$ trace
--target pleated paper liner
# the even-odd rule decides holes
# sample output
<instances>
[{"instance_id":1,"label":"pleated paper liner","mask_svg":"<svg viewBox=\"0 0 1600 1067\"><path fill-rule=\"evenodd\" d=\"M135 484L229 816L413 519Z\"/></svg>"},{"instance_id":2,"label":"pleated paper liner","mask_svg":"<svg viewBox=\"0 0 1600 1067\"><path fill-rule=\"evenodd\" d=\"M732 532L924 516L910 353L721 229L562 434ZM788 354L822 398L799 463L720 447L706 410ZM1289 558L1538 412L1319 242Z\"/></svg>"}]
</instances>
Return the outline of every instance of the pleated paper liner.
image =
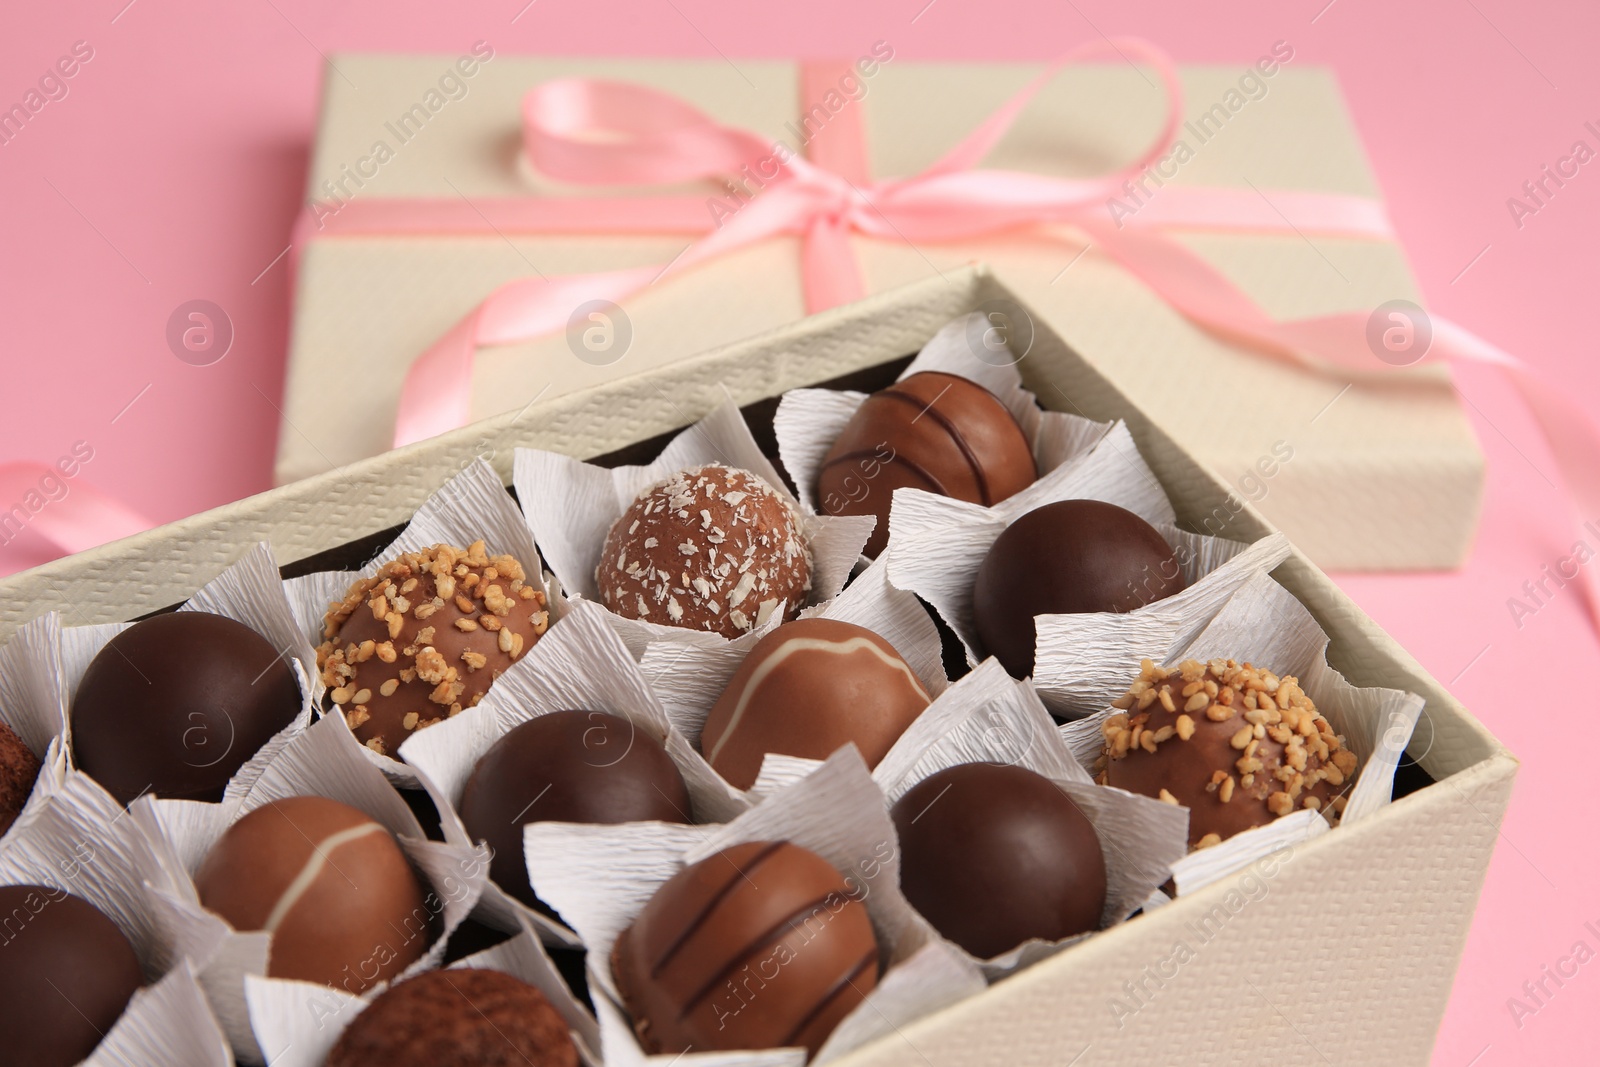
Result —
<instances>
[{"instance_id":1,"label":"pleated paper liner","mask_svg":"<svg viewBox=\"0 0 1600 1067\"><path fill-rule=\"evenodd\" d=\"M252 1027L271 1067L320 1067L345 1029L370 1002L370 998L355 997L328 987L306 982L275 982L252 975L246 978L245 985ZM567 1022L583 1063L598 1065L599 1033L595 1019L576 1001L531 928L523 927L510 939L448 965L450 969L483 969L503 972L538 988Z\"/></svg>"},{"instance_id":2,"label":"pleated paper liner","mask_svg":"<svg viewBox=\"0 0 1600 1067\"><path fill-rule=\"evenodd\" d=\"M219 938L207 936L186 940L172 928L152 894L153 887L171 887L172 874L121 805L88 776L69 769L56 789L36 807L29 820L14 827L0 853L0 885L36 884L61 889L92 904L113 921L132 944L148 983L137 993L85 1063L93 1067L133 1064L161 1064L173 1067L225 1067L233 1062L226 1039L194 973L219 946Z\"/></svg>"},{"instance_id":3,"label":"pleated paper liner","mask_svg":"<svg viewBox=\"0 0 1600 1067\"><path fill-rule=\"evenodd\" d=\"M367 814L391 833L424 882L428 924L439 933L425 954L402 973L401 978L439 966L447 939L475 908L486 880L489 859L486 849L427 840L414 814L338 716L326 716L292 739L265 768L247 793L220 804L141 797L129 808L129 820L141 828L153 851L162 857L166 878L149 896L179 940L215 940L218 946L199 968L199 979L237 1055L246 1062L263 1063L263 1052L251 1030L245 980L254 975L269 987L307 985L265 977L272 938L263 932L235 932L222 918L202 907L192 879L197 869L226 831L242 816L271 801L300 796L320 796L349 805ZM379 990L373 989L361 997L369 1001Z\"/></svg>"},{"instance_id":4,"label":"pleated paper liner","mask_svg":"<svg viewBox=\"0 0 1600 1067\"><path fill-rule=\"evenodd\" d=\"M771 462L763 455L738 407L730 399L674 438L654 462L641 466L598 467L555 452L518 448L514 463L514 486L532 532L565 595L600 602L595 575L608 531L638 495L684 469L715 463L751 471L798 508ZM875 522L870 518L805 515L802 524L812 558L812 582L807 604L818 604L834 597L846 583ZM612 623L637 657L652 640L684 646L716 646L729 641L720 635L611 615ZM776 611L769 619L733 641L748 648L780 620Z\"/></svg>"},{"instance_id":5,"label":"pleated paper liner","mask_svg":"<svg viewBox=\"0 0 1600 1067\"><path fill-rule=\"evenodd\" d=\"M674 726L633 657L611 625L609 614L595 602L574 600L564 618L499 679L480 704L410 737L399 753L415 771L437 807L445 840L469 848L473 842L457 811L462 795L476 764L492 746L515 726L541 715L564 710L606 712L626 720L633 729L662 743L688 787L692 811L682 812L684 822L719 823L734 819L752 803L717 775L683 733ZM572 929L515 899L490 881L479 903L477 919L505 931L527 924L552 944L573 947L580 943ZM543 857L529 853L529 868L538 868ZM616 739L618 745L631 744L632 738Z\"/></svg>"},{"instance_id":6,"label":"pleated paper liner","mask_svg":"<svg viewBox=\"0 0 1600 1067\"><path fill-rule=\"evenodd\" d=\"M375 575L382 565L406 553L445 543L464 550L478 540L485 540L489 555L509 554L523 564L527 583L545 594L552 626L565 607L545 581L540 556L524 518L491 466L476 458L429 497L402 532L361 570L316 572L282 582L302 636L314 647L323 641L324 619L331 604L341 600L357 580ZM398 758L363 748L366 754L398 787L420 788L413 771ZM324 690L319 675L315 674L319 708Z\"/></svg>"},{"instance_id":7,"label":"pleated paper liner","mask_svg":"<svg viewBox=\"0 0 1600 1067\"><path fill-rule=\"evenodd\" d=\"M990 324L977 312L953 320L939 331L910 362L897 381L922 372L942 372L971 380L993 394L1017 421L1031 445L1039 475L1044 476L1093 447L1113 425L1042 408L1036 395L1024 387L1016 364L1022 359L1007 348L981 344L980 337ZM785 392L773 420L780 459L794 480L801 505L809 515L824 511L817 498L816 487L825 456L869 394L824 388L802 388Z\"/></svg>"},{"instance_id":8,"label":"pleated paper liner","mask_svg":"<svg viewBox=\"0 0 1600 1067\"><path fill-rule=\"evenodd\" d=\"M1347 787L1342 823L1360 821L1390 803L1396 767L1409 742L1424 704L1421 697L1400 690L1353 686L1326 662L1327 636L1302 604L1269 576L1260 573L1244 584L1191 643L1163 661L1173 667L1183 660L1233 659L1294 678L1360 762L1355 779ZM1173 874L1178 894L1189 893L1331 829L1323 814L1303 808L1263 826L1239 833L1218 845L1191 853L1174 864ZM1061 726L1061 734L1082 767L1094 769L1105 747L1100 727L1113 712L1109 706L1092 716Z\"/></svg>"},{"instance_id":9,"label":"pleated paper liner","mask_svg":"<svg viewBox=\"0 0 1600 1067\"><path fill-rule=\"evenodd\" d=\"M830 619L856 624L876 633L890 643L916 675L931 698L936 697L950 684L944 674L939 633L931 618L914 596L887 583L887 566L881 560L859 573L837 596L823 604L804 609L800 617ZM698 748L706 716L753 646L742 641L687 644L662 640L649 641L639 661L648 682L675 725Z\"/></svg>"},{"instance_id":10,"label":"pleated paper liner","mask_svg":"<svg viewBox=\"0 0 1600 1067\"><path fill-rule=\"evenodd\" d=\"M682 868L741 842L788 841L819 854L838 870L867 909L878 940L883 971L876 988L835 1029L813 1062L825 1063L921 1017L980 991L984 982L977 968L940 938L910 906L899 889L896 840L883 795L852 746L841 750L809 775L770 796L728 824L717 826L672 826L648 822L605 827L541 822L525 828L528 851L543 861L529 870L537 893L567 917L587 945L590 986L600 1023L602 1052L608 1067L642 1064L647 1061L620 1002L609 964L613 945L661 884ZM686 1052L674 1062L732 1067L796 1067L805 1062L804 1049L737 1052Z\"/></svg>"}]
</instances>

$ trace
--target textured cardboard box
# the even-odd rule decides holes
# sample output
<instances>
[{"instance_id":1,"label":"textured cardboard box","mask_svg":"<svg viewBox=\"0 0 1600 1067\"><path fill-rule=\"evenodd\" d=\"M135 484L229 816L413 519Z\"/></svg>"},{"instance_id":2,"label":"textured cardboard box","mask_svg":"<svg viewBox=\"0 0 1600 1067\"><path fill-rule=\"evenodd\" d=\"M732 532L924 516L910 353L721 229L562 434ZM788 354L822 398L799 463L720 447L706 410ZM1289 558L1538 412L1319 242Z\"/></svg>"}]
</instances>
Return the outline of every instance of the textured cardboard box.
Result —
<instances>
[{"instance_id":1,"label":"textured cardboard box","mask_svg":"<svg viewBox=\"0 0 1600 1067\"><path fill-rule=\"evenodd\" d=\"M1454 566L1469 548L1481 491L1482 459L1443 369L1408 368L1381 385L1318 376L1225 344L1193 326L1115 265L1066 230L945 244L852 239L866 283L875 292L983 260L1060 335L1223 480L1240 486L1261 458L1287 445L1295 454L1259 502L1261 510L1325 568L1397 569ZM495 287L510 279L667 263L688 245L691 235L579 236L508 233L481 236L341 237L312 240L301 254L277 474L280 483L307 477L387 449L405 368ZM536 82L567 76L624 79L673 92L725 122L795 146L792 126L802 109L795 63L752 61L584 60L496 56L465 81L466 90L402 143L394 121L434 86L455 57L345 55L329 71L307 198L330 208L329 181L356 199L439 198L482 204L501 197L724 196L718 187L574 187L532 173L520 156L519 99ZM665 280L627 303L634 340L625 358L603 367L577 360L562 336L479 351L473 411L483 417L658 367L798 319L802 314L798 242L783 237ZM1223 123L1181 131L1192 153L1170 178L1172 184L1315 190L1375 197L1378 191L1332 76L1290 59ZM1158 129L1163 99L1143 73L1119 64L1068 68L1037 99L984 165L1063 176L1094 176L1135 157ZM1392 243L1317 237L1197 234L1184 237L1278 317L1371 309L1386 300L1418 297L1401 249ZM1030 65L918 64L889 60L865 81L864 118L869 170L876 177L912 174L927 166L1040 70ZM1184 69L1188 113L1195 118L1237 91L1249 61L1234 66ZM359 188L345 176L383 140L394 152Z\"/></svg>"},{"instance_id":2,"label":"textured cardboard box","mask_svg":"<svg viewBox=\"0 0 1600 1067\"><path fill-rule=\"evenodd\" d=\"M1073 1063L1124 1064L1134 1067L1191 1061L1234 1065L1333 1062L1345 1065L1426 1064L1517 769L1512 755L1298 551L1274 575L1309 607L1332 639L1329 661L1356 683L1410 689L1428 702L1411 753L1426 773L1409 776L1407 795L1365 822L1323 835L1270 865L1227 879L1089 941L853 1054L848 1067ZM914 351L948 320L1007 293L987 272L970 268L881 295L765 335L618 381L594 386L0 580L0 640L45 609L61 609L68 624L129 619L182 600L258 540L270 540L281 564L305 568L307 557L364 539L373 550L386 538L369 536L406 520L432 489L472 455L487 455L508 481L513 447L561 448L581 458L609 454L701 418L728 392L741 404L756 403L789 389L871 369ZM1031 388L1050 380L1091 418L1125 418L1181 518L1193 527L1224 522L1226 535L1251 541L1272 531L1265 519L1197 461L1113 383L1046 329L1020 365Z\"/></svg>"}]
</instances>

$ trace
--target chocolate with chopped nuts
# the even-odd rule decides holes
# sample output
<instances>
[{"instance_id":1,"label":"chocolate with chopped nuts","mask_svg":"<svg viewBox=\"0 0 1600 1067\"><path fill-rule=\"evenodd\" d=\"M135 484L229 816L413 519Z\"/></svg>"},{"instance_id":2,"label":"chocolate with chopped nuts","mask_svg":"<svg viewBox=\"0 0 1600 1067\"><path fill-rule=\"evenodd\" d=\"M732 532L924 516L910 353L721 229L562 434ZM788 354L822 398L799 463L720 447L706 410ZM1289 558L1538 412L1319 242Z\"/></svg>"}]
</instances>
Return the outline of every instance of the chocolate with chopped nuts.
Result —
<instances>
[{"instance_id":1,"label":"chocolate with chopped nuts","mask_svg":"<svg viewBox=\"0 0 1600 1067\"><path fill-rule=\"evenodd\" d=\"M496 678L527 651L547 629L549 619L544 592L529 582L521 562L508 555L489 556L481 539L465 550L441 544L386 562L374 577L360 579L328 612L317 661L332 704L342 711L359 741L376 752L392 756L412 733L477 704Z\"/></svg>"},{"instance_id":2,"label":"chocolate with chopped nuts","mask_svg":"<svg viewBox=\"0 0 1600 1067\"><path fill-rule=\"evenodd\" d=\"M595 576L602 604L625 618L716 633L733 639L762 624L781 605L788 620L797 615L811 586L811 559L799 514L785 497L752 472L715 463L680 471L641 494L609 529Z\"/></svg>"},{"instance_id":3,"label":"chocolate with chopped nuts","mask_svg":"<svg viewBox=\"0 0 1600 1067\"><path fill-rule=\"evenodd\" d=\"M1190 847L1201 849L1305 807L1338 817L1357 769L1357 759L1293 678L1220 658L1204 663L1188 659L1171 670L1143 660L1140 676L1114 706L1119 709L1102 726L1106 744L1102 783L1190 808Z\"/></svg>"}]
</instances>

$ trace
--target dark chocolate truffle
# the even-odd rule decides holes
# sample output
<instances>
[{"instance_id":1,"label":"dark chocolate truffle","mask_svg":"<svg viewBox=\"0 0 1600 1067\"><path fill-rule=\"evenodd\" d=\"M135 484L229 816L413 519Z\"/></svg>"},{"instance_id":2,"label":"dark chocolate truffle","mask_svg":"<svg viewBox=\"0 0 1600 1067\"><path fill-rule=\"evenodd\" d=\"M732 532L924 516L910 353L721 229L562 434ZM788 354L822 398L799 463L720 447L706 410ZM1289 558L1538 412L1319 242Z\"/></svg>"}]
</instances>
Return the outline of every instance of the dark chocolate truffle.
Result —
<instances>
[{"instance_id":1,"label":"dark chocolate truffle","mask_svg":"<svg viewBox=\"0 0 1600 1067\"><path fill-rule=\"evenodd\" d=\"M901 847L901 887L909 901L944 936L981 959L996 957L1030 939L1058 940L1100 928L1107 892L1106 868L1096 830L1068 794L1044 776L1018 766L972 762L945 769L921 781L898 800L891 812Z\"/></svg>"},{"instance_id":2,"label":"dark chocolate truffle","mask_svg":"<svg viewBox=\"0 0 1600 1067\"><path fill-rule=\"evenodd\" d=\"M117 926L94 906L58 888L33 885L0 886L0 1008L0 1060L32 1067L71 1067L88 1056L115 1024L143 980L135 951Z\"/></svg>"},{"instance_id":3,"label":"dark chocolate truffle","mask_svg":"<svg viewBox=\"0 0 1600 1067\"><path fill-rule=\"evenodd\" d=\"M350 1023L329 1054L324 1067L577 1067L578 1057L567 1024L538 989L504 973L482 969L460 968L427 972L402 982L381 994Z\"/></svg>"},{"instance_id":4,"label":"dark chocolate truffle","mask_svg":"<svg viewBox=\"0 0 1600 1067\"><path fill-rule=\"evenodd\" d=\"M1105 721L1105 784L1190 808L1190 847L1202 848L1305 807L1335 816L1342 810L1359 762L1294 679L1230 660L1186 661L1173 670L1146 661L1128 693L1113 703L1120 710Z\"/></svg>"},{"instance_id":5,"label":"dark chocolate truffle","mask_svg":"<svg viewBox=\"0 0 1600 1067\"><path fill-rule=\"evenodd\" d=\"M712 464L681 471L640 495L608 531L595 577L603 605L622 617L737 637L764 622L782 604L787 618L793 618L804 605L811 582L811 559L800 516L784 496L747 470Z\"/></svg>"},{"instance_id":6,"label":"dark chocolate truffle","mask_svg":"<svg viewBox=\"0 0 1600 1067\"><path fill-rule=\"evenodd\" d=\"M359 810L323 797L302 796L271 802L246 814L228 829L207 856L194 877L201 903L241 931L268 931L271 935L267 974L273 977L318 982L355 994L396 976L424 954L433 936L439 902L426 891L386 828Z\"/></svg>"},{"instance_id":7,"label":"dark chocolate truffle","mask_svg":"<svg viewBox=\"0 0 1600 1067\"><path fill-rule=\"evenodd\" d=\"M973 591L973 615L978 637L986 653L996 656L1013 677L1028 677L1034 669L1036 615L1130 611L1180 592L1186 584L1177 558L1161 534L1139 516L1113 504L1094 500L1067 500L1048 504L1020 516L997 538L979 568Z\"/></svg>"},{"instance_id":8,"label":"dark chocolate truffle","mask_svg":"<svg viewBox=\"0 0 1600 1067\"><path fill-rule=\"evenodd\" d=\"M302 706L302 695L290 660L261 635L234 619L201 611L179 611L158 615L133 624L105 645L86 669L71 706L73 745L77 765L125 805L145 791L168 798L220 801L228 780L264 744L293 721Z\"/></svg>"},{"instance_id":9,"label":"dark chocolate truffle","mask_svg":"<svg viewBox=\"0 0 1600 1067\"><path fill-rule=\"evenodd\" d=\"M755 783L765 752L823 759L846 743L855 742L869 768L877 765L898 738L931 701L920 681L888 641L862 626L814 617L784 624L762 639L749 653L709 713L702 732L701 747L712 767L736 788L747 789Z\"/></svg>"},{"instance_id":10,"label":"dark chocolate truffle","mask_svg":"<svg viewBox=\"0 0 1600 1067\"><path fill-rule=\"evenodd\" d=\"M324 642L317 650L318 664L332 704L340 708L357 738L374 751L392 756L413 732L477 704L494 680L536 642L549 626L544 593L528 582L521 562L508 555L489 556L482 540L463 550L440 544L387 562L375 576L358 581L342 600L332 605L325 619Z\"/></svg>"},{"instance_id":11,"label":"dark chocolate truffle","mask_svg":"<svg viewBox=\"0 0 1600 1067\"><path fill-rule=\"evenodd\" d=\"M491 876L500 887L530 906L540 906L530 883L524 853L523 826L540 821L611 824L636 821L688 822L691 803L683 779L661 743L626 719L602 712L569 710L548 713L523 722L501 737L478 761L465 786L458 811L473 840L486 840L492 849Z\"/></svg>"},{"instance_id":12,"label":"dark chocolate truffle","mask_svg":"<svg viewBox=\"0 0 1600 1067\"><path fill-rule=\"evenodd\" d=\"M914 488L989 507L1034 483L1038 473L1029 441L1010 411L986 389L965 378L940 372L921 372L867 397L826 455L818 477L817 493L821 509L828 514L875 515L878 523L864 551L875 558L887 544L890 507L895 488Z\"/></svg>"},{"instance_id":13,"label":"dark chocolate truffle","mask_svg":"<svg viewBox=\"0 0 1600 1067\"><path fill-rule=\"evenodd\" d=\"M9 726L0 721L0 836L7 831L26 805L41 768L40 760Z\"/></svg>"},{"instance_id":14,"label":"dark chocolate truffle","mask_svg":"<svg viewBox=\"0 0 1600 1067\"><path fill-rule=\"evenodd\" d=\"M613 948L613 973L643 1048L651 1054L803 1046L814 1056L833 1029L877 984L880 953L865 906L835 869L818 855L788 842L752 842L733 846L678 872L658 889Z\"/></svg>"}]
</instances>

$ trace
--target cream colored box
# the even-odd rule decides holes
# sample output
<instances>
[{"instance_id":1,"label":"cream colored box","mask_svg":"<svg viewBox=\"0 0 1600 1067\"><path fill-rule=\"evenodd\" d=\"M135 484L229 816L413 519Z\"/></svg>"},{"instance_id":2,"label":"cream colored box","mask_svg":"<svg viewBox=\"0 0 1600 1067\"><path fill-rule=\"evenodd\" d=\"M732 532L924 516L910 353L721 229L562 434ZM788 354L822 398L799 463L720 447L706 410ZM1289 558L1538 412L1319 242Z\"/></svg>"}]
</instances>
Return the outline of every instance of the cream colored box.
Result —
<instances>
[{"instance_id":1,"label":"cream colored box","mask_svg":"<svg viewBox=\"0 0 1600 1067\"><path fill-rule=\"evenodd\" d=\"M1426 1064L1515 776L1514 757L1298 551L1274 575L1306 604L1330 636L1329 661L1354 683L1406 689L1424 696L1427 708L1411 753L1428 775L1382 812L1098 936L851 1055L848 1066L963 1067L1002 1063L1058 1066L1078 1062L1133 1067L1185 1062L1275 1066L1285 1063ZM371 535L407 520L433 489L474 455L486 455L509 483L514 447L556 448L588 459L685 427L730 394L741 404L756 404L786 390L872 370L915 351L948 321L1008 292L982 269L964 269L819 315L790 327L609 383L596 385L0 580L0 639L52 607L70 624L126 620L183 600L259 540L269 540L281 565L303 569L318 552L374 550L388 539ZM1124 418L1185 524L1249 541L1271 533L1269 522L1200 464L1111 381L1046 329L1019 365L1030 388L1056 382L1062 391L1039 390L1046 405L1071 406L1097 419Z\"/></svg>"},{"instance_id":2,"label":"cream colored box","mask_svg":"<svg viewBox=\"0 0 1600 1067\"><path fill-rule=\"evenodd\" d=\"M1327 568L1401 569L1455 566L1470 546L1481 494L1482 457L1443 369L1410 367L1382 385L1318 376L1229 345L1194 326L1105 257L1066 230L944 244L852 239L868 289L876 292L982 260L1052 328L1218 476L1241 489L1316 562ZM455 57L341 55L331 61L307 195L320 213L352 201L421 198L484 205L494 198L700 195L728 200L719 186L615 187L560 185L531 171L520 155L520 99L530 86L557 77L618 78L674 93L725 123L795 146L801 103L797 64L767 61L579 60L497 55L476 67L458 100L436 93ZM382 452L391 443L396 402L407 366L499 285L509 280L668 263L695 235L583 236L504 232L484 236L326 237L309 241L300 256L277 476L281 484ZM479 351L472 396L479 418L656 368L796 320L803 314L798 241L780 237L664 280L626 303L634 340L621 361L599 367L576 359L562 336ZM1290 57L1248 97L1238 91L1254 56L1233 67L1190 67L1181 72L1192 125L1179 131L1190 152L1169 183L1379 195L1332 75ZM1156 136L1164 104L1151 76L1123 64L1071 66L1050 83L983 165L1064 177L1098 175L1132 159ZM1184 238L1279 318L1370 309L1393 298L1418 299L1400 247L1371 240L1193 233ZM891 58L866 79L862 103L869 170L874 177L913 175L933 162L1041 69L1027 64L917 64ZM419 129L395 124L432 90L441 108ZM1224 124L1197 118L1225 101L1239 105ZM1253 473L1264 460L1281 468L1265 487Z\"/></svg>"}]
</instances>

